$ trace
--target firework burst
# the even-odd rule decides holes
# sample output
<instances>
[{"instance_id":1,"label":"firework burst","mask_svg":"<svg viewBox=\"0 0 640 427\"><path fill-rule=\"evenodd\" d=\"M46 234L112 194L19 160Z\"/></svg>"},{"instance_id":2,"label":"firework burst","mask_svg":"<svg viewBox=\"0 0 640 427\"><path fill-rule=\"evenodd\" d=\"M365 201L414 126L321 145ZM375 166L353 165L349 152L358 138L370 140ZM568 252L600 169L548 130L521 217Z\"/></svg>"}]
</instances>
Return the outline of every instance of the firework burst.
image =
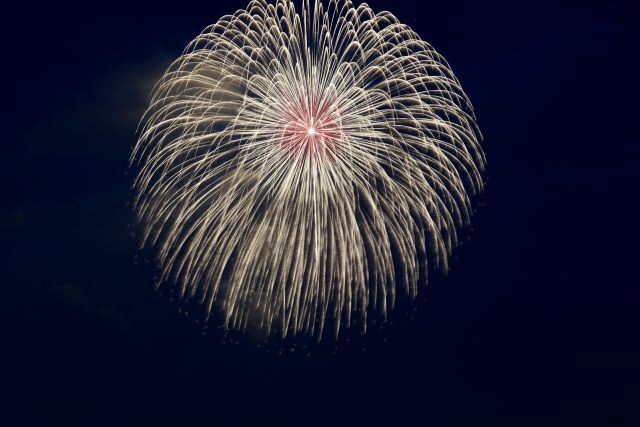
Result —
<instances>
[{"instance_id":1,"label":"firework burst","mask_svg":"<svg viewBox=\"0 0 640 427\"><path fill-rule=\"evenodd\" d=\"M311 7L307 0L299 16L289 0L279 0L274 6L258 0L204 30L173 63L156 86L131 160L141 168L136 180L138 217L145 225L141 245L156 245L161 281L176 281L181 299L197 298L209 316L217 300L227 328L242 329L255 320L268 331L276 326L282 336L301 332L320 337L325 323L333 323L334 334L359 316L365 329L367 312L377 308L384 316L393 305L397 290L415 298L419 282L426 282L428 266L446 271L448 257L457 243L456 228L468 223L471 213L469 196L482 190L481 174L485 161L472 106L446 61L427 43L388 12L376 14L365 4L355 8L350 2L331 0L325 10L319 1Z\"/></svg>"}]
</instances>

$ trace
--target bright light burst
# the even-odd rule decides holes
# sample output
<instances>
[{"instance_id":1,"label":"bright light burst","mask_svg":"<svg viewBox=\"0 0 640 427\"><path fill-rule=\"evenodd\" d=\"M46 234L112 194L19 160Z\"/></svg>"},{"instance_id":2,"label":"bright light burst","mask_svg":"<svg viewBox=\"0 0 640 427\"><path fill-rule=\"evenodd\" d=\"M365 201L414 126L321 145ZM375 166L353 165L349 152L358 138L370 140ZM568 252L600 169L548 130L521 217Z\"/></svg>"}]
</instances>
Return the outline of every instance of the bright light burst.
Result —
<instances>
[{"instance_id":1,"label":"bright light burst","mask_svg":"<svg viewBox=\"0 0 640 427\"><path fill-rule=\"evenodd\" d=\"M359 316L365 329L367 312L377 308L385 317L399 290L414 298L420 283L426 283L428 261L434 269L447 270L447 258L457 243L456 228L469 223L471 209L468 195L482 191L481 175L485 162L472 106L446 61L432 47L387 11L376 15L365 3L356 8L349 1L331 0L325 10L319 1L311 8L307 0L299 16L290 0L279 0L275 6L258 0L204 30L185 50L156 85L131 162L141 165L136 181L138 217L146 226L140 243L157 246L161 281L176 280L181 298L197 297L209 316L214 306L223 312L227 328L244 330L252 321L283 336L302 332L320 338L325 323L332 323L335 335Z\"/></svg>"}]
</instances>

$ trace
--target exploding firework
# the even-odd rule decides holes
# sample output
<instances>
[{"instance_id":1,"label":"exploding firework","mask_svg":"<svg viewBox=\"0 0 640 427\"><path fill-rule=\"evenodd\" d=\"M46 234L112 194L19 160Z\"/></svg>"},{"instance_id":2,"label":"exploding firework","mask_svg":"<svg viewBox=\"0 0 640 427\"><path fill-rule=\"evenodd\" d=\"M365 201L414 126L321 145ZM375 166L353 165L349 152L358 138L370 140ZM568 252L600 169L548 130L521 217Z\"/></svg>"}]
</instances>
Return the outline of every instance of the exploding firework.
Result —
<instances>
[{"instance_id":1,"label":"exploding firework","mask_svg":"<svg viewBox=\"0 0 640 427\"><path fill-rule=\"evenodd\" d=\"M258 0L204 30L169 68L154 89L150 106L143 118L140 136L131 158L138 165L136 210L145 226L140 245L156 246L161 282L175 281L180 299L198 298L209 317L214 306L223 313L225 328L244 330L249 323L257 323L267 330L277 329L282 336L304 333L320 337L326 324L333 323L334 334L358 318L365 329L367 312L376 309L385 317L399 291L415 298L419 284L426 283L428 267L447 271L447 258L457 243L456 228L469 223L471 212L469 195L482 191L481 172L486 164L472 106L444 58L407 26L387 12L376 14L365 4L355 8L349 1L331 0L325 9L319 1L312 8L306 0L299 16L290 0L279 0L274 6Z\"/></svg>"}]
</instances>

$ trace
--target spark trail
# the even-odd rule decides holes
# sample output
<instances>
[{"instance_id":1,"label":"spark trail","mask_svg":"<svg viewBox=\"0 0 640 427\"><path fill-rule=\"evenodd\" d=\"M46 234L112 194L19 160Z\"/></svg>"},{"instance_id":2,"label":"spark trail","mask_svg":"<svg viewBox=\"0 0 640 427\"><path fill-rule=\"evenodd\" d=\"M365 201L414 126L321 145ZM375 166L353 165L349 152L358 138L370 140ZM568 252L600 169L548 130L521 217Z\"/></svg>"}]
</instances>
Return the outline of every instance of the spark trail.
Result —
<instances>
[{"instance_id":1,"label":"spark trail","mask_svg":"<svg viewBox=\"0 0 640 427\"><path fill-rule=\"evenodd\" d=\"M306 0L299 15L290 0L280 0L273 6L259 0L206 28L168 69L155 88L130 162L138 167L136 209L144 228L141 245L156 246L161 281L175 281L181 298L197 298L209 316L217 300L227 328L244 330L250 321L282 335L304 333L320 337L326 324L332 323L335 336L357 316L365 329L367 313L374 308L386 316L399 290L415 298L419 283L426 283L428 267L447 271L447 259L457 242L456 228L469 223L471 212L469 196L483 190L481 175L486 160L471 104L444 58L389 12L375 14L365 3L356 8L349 1L331 0L326 6Z\"/></svg>"}]
</instances>

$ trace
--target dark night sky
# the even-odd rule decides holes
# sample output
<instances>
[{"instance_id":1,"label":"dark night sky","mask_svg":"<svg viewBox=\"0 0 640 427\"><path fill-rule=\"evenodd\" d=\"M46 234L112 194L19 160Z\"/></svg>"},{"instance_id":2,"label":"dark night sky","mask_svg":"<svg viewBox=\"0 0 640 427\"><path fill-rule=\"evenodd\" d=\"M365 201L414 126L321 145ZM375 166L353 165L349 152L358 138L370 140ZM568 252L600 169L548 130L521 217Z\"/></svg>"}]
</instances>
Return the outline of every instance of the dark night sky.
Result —
<instances>
[{"instance_id":1,"label":"dark night sky","mask_svg":"<svg viewBox=\"0 0 640 427\"><path fill-rule=\"evenodd\" d=\"M488 157L486 193L472 200L477 209L468 240L457 251L448 277L435 275L414 304L401 299L384 328L362 336L354 329L334 343L328 336L320 345L306 339L271 341L258 348L256 338L246 335L223 336L212 324L204 336L201 323L177 313L179 305L153 292L153 268L136 255L130 185L125 173L135 131L153 85L173 58L206 26L246 5L246 1L185 2L16 3L4 17L3 141L0 147L0 270L2 274L2 413L2 425L218 425L329 426L635 426L638 421L638 278L638 179L640 150L638 92L638 35L632 29L632 2L492 1L465 2L369 1L374 11L389 10L445 56L474 104Z\"/></svg>"}]
</instances>

